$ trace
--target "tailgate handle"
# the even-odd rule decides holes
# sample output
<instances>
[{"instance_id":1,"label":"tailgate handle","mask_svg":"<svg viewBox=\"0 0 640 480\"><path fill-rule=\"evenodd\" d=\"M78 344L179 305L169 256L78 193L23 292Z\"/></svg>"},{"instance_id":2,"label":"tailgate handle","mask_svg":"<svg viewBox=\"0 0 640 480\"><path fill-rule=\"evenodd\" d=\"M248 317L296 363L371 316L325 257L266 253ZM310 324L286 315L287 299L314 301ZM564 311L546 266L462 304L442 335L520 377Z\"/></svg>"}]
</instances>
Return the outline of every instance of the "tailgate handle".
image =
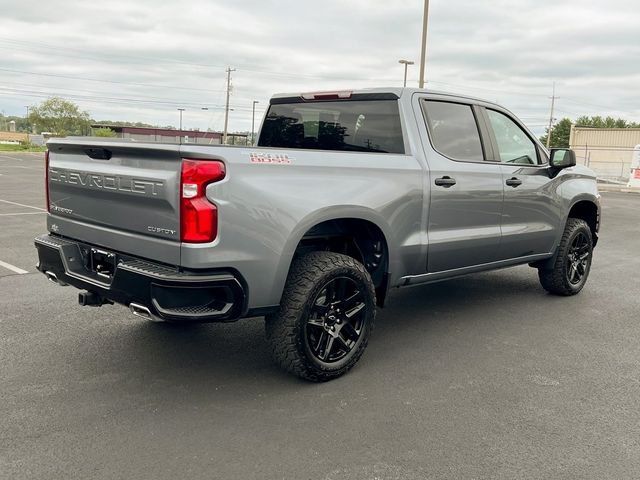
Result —
<instances>
[{"instance_id":1,"label":"tailgate handle","mask_svg":"<svg viewBox=\"0 0 640 480\"><path fill-rule=\"evenodd\" d=\"M112 153L110 150L103 148L87 148L83 150L86 154L86 155L93 159L100 160L108 160L112 157Z\"/></svg>"}]
</instances>

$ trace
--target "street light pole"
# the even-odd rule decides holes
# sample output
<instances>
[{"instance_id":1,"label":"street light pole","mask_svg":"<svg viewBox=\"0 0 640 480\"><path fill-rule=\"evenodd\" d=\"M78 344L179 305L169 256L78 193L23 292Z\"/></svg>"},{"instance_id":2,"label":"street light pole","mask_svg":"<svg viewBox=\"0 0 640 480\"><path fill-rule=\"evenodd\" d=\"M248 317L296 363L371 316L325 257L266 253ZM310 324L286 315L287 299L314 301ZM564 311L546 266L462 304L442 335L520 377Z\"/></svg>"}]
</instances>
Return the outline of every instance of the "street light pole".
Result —
<instances>
[{"instance_id":1,"label":"street light pole","mask_svg":"<svg viewBox=\"0 0 640 480\"><path fill-rule=\"evenodd\" d=\"M179 144L182 144L182 131L183 125L182 121L183 117L183 112L186 110L183 108L178 108L180 121L179 122Z\"/></svg>"},{"instance_id":2,"label":"street light pole","mask_svg":"<svg viewBox=\"0 0 640 480\"><path fill-rule=\"evenodd\" d=\"M404 81L403 86L406 87L407 81L407 74L408 66L410 65L414 65L414 62L408 60L402 59L397 63L404 64Z\"/></svg>"},{"instance_id":3,"label":"street light pole","mask_svg":"<svg viewBox=\"0 0 640 480\"><path fill-rule=\"evenodd\" d=\"M423 24L422 37L421 52L420 71L419 88L424 88L425 78L426 49L427 41L428 16L429 6L429 0L425 0L424 5Z\"/></svg>"},{"instance_id":4,"label":"street light pole","mask_svg":"<svg viewBox=\"0 0 640 480\"><path fill-rule=\"evenodd\" d=\"M254 131L255 121L255 106L260 102L255 100L252 103L252 118L251 137L251 146L255 145L255 140L254 135L255 135Z\"/></svg>"}]
</instances>

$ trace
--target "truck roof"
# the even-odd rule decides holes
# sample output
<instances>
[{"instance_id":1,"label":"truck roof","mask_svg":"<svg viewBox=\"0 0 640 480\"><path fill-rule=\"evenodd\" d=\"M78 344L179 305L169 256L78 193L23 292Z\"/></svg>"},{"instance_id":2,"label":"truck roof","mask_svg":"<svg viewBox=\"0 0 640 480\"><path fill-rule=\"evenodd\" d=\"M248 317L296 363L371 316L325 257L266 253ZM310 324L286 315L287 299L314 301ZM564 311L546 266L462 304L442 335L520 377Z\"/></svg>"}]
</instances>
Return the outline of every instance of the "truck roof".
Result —
<instances>
[{"instance_id":1,"label":"truck roof","mask_svg":"<svg viewBox=\"0 0 640 480\"><path fill-rule=\"evenodd\" d=\"M411 95L415 93L424 93L461 99L481 102L483 103L497 105L496 103L477 97L449 92L429 89L423 89L411 87L378 87L380 88L360 89L339 89L328 91L323 91L276 93L270 98L284 98L299 97L313 93L349 92L353 94L393 94L400 98L404 95Z\"/></svg>"}]
</instances>

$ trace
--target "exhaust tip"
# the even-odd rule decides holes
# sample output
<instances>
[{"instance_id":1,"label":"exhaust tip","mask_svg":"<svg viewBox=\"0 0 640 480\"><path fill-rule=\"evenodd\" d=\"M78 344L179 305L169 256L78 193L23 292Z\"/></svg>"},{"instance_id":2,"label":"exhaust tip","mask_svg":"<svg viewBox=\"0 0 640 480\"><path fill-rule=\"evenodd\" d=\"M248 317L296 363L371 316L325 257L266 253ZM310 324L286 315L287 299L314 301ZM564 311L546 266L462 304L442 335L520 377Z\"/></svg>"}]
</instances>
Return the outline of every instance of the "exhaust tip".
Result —
<instances>
[{"instance_id":1,"label":"exhaust tip","mask_svg":"<svg viewBox=\"0 0 640 480\"><path fill-rule=\"evenodd\" d=\"M56 274L50 271L45 271L44 273L48 280L60 286L66 286L69 285L59 280Z\"/></svg>"},{"instance_id":2,"label":"exhaust tip","mask_svg":"<svg viewBox=\"0 0 640 480\"><path fill-rule=\"evenodd\" d=\"M160 322L161 320L152 314L151 313L148 307L135 303L130 303L129 308L132 314L139 317L143 318L147 320L156 321Z\"/></svg>"}]
</instances>

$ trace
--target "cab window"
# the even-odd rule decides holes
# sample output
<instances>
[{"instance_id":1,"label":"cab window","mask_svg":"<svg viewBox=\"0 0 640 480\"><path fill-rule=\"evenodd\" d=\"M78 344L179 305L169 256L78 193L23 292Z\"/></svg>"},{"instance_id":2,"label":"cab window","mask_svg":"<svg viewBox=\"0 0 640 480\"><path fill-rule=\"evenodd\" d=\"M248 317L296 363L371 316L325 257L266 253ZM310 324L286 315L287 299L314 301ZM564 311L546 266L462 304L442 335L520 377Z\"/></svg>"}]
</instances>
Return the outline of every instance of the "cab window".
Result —
<instances>
[{"instance_id":1,"label":"cab window","mask_svg":"<svg viewBox=\"0 0 640 480\"><path fill-rule=\"evenodd\" d=\"M524 131L520 126L507 116L497 111L487 109L487 114L497 142L499 152L499 156L502 163L521 165L539 165L539 160L536 145Z\"/></svg>"},{"instance_id":2,"label":"cab window","mask_svg":"<svg viewBox=\"0 0 640 480\"><path fill-rule=\"evenodd\" d=\"M442 101L432 101L428 100L423 102L423 105L429 133L434 147L438 152L454 160L483 161L484 157L481 140L474 113L470 105L461 104Z\"/></svg>"},{"instance_id":3,"label":"cab window","mask_svg":"<svg viewBox=\"0 0 640 480\"><path fill-rule=\"evenodd\" d=\"M404 142L397 100L342 100L334 101L271 104L263 124L258 145L265 147L312 149L382 153L405 154Z\"/></svg>"}]
</instances>

